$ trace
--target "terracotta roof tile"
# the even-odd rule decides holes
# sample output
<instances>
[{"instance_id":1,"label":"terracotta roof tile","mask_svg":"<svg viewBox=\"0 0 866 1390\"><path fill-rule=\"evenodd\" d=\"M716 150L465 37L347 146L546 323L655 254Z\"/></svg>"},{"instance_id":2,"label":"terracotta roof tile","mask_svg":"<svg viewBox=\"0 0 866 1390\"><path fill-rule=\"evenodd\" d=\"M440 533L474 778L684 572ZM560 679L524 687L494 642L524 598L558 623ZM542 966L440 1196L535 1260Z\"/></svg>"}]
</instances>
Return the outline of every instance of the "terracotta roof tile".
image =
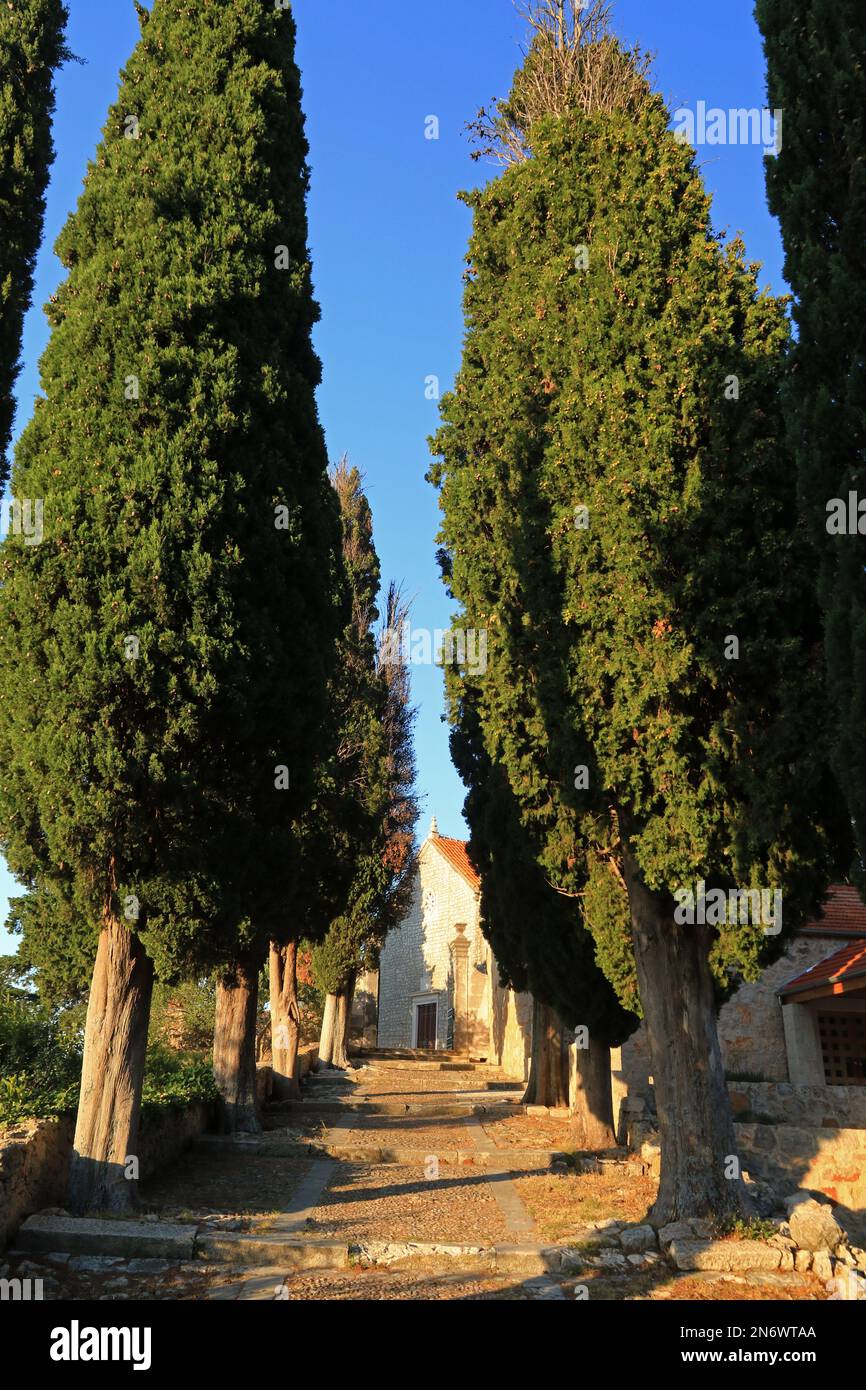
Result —
<instances>
[{"instance_id":1,"label":"terracotta roof tile","mask_svg":"<svg viewBox=\"0 0 866 1390\"><path fill-rule=\"evenodd\" d=\"M431 842L437 847L447 860L464 878L475 891L480 890L480 879L469 859L467 842L437 835L431 836Z\"/></svg>"},{"instance_id":2,"label":"terracotta roof tile","mask_svg":"<svg viewBox=\"0 0 866 1390\"><path fill-rule=\"evenodd\" d=\"M866 977L866 941L861 940L849 944L827 958L819 962L784 986L779 992L783 996L820 987L824 985L841 987L834 990L828 989L828 993L842 993L845 984L856 978Z\"/></svg>"},{"instance_id":3,"label":"terracotta roof tile","mask_svg":"<svg viewBox=\"0 0 866 1390\"><path fill-rule=\"evenodd\" d=\"M823 913L820 917L804 925L803 931L812 934L827 934L866 935L866 908L856 888L850 885L836 884L829 889Z\"/></svg>"}]
</instances>

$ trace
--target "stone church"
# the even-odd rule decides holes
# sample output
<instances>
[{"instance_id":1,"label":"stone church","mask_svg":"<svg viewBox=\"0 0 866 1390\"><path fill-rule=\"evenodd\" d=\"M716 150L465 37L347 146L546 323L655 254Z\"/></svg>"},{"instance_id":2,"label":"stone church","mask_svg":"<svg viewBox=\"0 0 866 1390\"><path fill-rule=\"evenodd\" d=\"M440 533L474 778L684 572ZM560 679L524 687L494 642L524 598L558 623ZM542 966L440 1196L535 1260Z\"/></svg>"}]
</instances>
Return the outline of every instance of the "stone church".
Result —
<instances>
[{"instance_id":1,"label":"stone church","mask_svg":"<svg viewBox=\"0 0 866 1390\"><path fill-rule=\"evenodd\" d=\"M532 998L502 987L491 948L481 933L479 918L480 881L468 858L466 842L440 835L435 818L418 855L411 906L403 922L389 934L382 949L378 978L363 977L356 995L356 1023L375 1017L374 995L378 1000L378 1047L451 1050L486 1059L515 1078L528 1078L531 1038Z\"/></svg>"}]
</instances>

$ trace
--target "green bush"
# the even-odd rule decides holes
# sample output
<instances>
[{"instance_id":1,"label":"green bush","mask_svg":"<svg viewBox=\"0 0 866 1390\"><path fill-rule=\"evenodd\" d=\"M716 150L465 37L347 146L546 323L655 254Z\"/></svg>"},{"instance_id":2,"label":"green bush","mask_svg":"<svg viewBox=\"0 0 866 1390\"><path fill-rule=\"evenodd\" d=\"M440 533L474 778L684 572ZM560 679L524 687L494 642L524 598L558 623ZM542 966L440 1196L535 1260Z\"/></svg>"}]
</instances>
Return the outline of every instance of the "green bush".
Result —
<instances>
[{"instance_id":1,"label":"green bush","mask_svg":"<svg viewBox=\"0 0 866 1390\"><path fill-rule=\"evenodd\" d=\"M29 1118L39 1118L74 1111L77 1106L82 1056L80 1039L67 1028L65 1018L22 990L4 984L0 986L0 1128ZM163 1106L183 1106L217 1097L210 1060L197 1055L180 1053L155 1040L148 1049L142 1106L151 1111Z\"/></svg>"},{"instance_id":2,"label":"green bush","mask_svg":"<svg viewBox=\"0 0 866 1390\"><path fill-rule=\"evenodd\" d=\"M76 1106L81 1064L81 1050L78 1040L65 1030L60 1016L24 991L5 985L0 989L0 1127L23 1119L61 1113Z\"/></svg>"},{"instance_id":3,"label":"green bush","mask_svg":"<svg viewBox=\"0 0 866 1390\"><path fill-rule=\"evenodd\" d=\"M207 1102L216 1098L217 1092L210 1060L206 1060L195 1054L183 1054L155 1042L148 1050L142 1098L143 1108L150 1109L167 1106L182 1106L197 1102Z\"/></svg>"}]
</instances>

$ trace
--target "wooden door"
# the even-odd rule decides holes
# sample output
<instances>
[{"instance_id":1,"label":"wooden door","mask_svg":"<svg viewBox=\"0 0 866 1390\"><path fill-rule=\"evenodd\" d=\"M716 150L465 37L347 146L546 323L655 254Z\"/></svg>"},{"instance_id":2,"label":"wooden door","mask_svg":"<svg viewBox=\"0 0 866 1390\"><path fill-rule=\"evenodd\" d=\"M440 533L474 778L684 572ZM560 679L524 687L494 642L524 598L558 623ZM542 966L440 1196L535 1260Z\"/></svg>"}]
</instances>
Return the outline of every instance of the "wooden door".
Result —
<instances>
[{"instance_id":1,"label":"wooden door","mask_svg":"<svg viewBox=\"0 0 866 1390\"><path fill-rule=\"evenodd\" d=\"M437 1002L418 1004L416 1011L416 1045L417 1049L435 1050L436 1044L437 1022Z\"/></svg>"}]
</instances>

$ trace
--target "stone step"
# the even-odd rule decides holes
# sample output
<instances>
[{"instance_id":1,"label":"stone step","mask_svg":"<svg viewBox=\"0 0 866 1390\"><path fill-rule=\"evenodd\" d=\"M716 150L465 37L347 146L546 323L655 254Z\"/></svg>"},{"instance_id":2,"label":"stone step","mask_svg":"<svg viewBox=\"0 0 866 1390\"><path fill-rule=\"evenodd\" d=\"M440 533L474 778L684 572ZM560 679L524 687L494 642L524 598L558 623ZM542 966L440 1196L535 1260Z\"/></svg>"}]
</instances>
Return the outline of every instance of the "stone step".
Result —
<instances>
[{"instance_id":1,"label":"stone step","mask_svg":"<svg viewBox=\"0 0 866 1390\"><path fill-rule=\"evenodd\" d=\"M119 1219L85 1218L38 1214L28 1218L19 1229L16 1239L18 1250L29 1253L62 1253L130 1257L152 1257L184 1261L193 1257L196 1227L191 1224Z\"/></svg>"},{"instance_id":2,"label":"stone step","mask_svg":"<svg viewBox=\"0 0 866 1390\"><path fill-rule=\"evenodd\" d=\"M273 1103L266 1107L263 1116L264 1129L282 1127L286 1117L307 1116L318 1118L346 1116L351 1114L389 1116L423 1115L428 1118L451 1118L476 1114L521 1113L521 1107L518 1103L503 1099L448 1102L438 1101L408 1102L384 1101L341 1101L337 1099L312 1099Z\"/></svg>"},{"instance_id":3,"label":"stone step","mask_svg":"<svg viewBox=\"0 0 866 1390\"><path fill-rule=\"evenodd\" d=\"M549 1150L442 1150L430 1145L426 1148L410 1147L351 1145L328 1145L326 1151L329 1156L344 1162L380 1165L425 1165L430 1157L438 1158L439 1164L456 1167L477 1167L490 1171L506 1172L547 1171L557 1161L566 1159L566 1155Z\"/></svg>"},{"instance_id":4,"label":"stone step","mask_svg":"<svg viewBox=\"0 0 866 1390\"><path fill-rule=\"evenodd\" d=\"M327 1138L307 1141L265 1139L254 1136L232 1136L200 1135L193 1140L192 1149L204 1152L248 1153L258 1157L301 1159L326 1156L345 1162L379 1165L386 1164L424 1166L431 1155L436 1157L441 1164L451 1166L475 1166L503 1172L538 1171L548 1170L556 1161L568 1161L568 1154L548 1149L490 1149L442 1150L431 1145L381 1146L374 1143L353 1145L329 1142Z\"/></svg>"},{"instance_id":5,"label":"stone step","mask_svg":"<svg viewBox=\"0 0 866 1390\"><path fill-rule=\"evenodd\" d=\"M272 1270L283 1268L287 1272L300 1269L388 1266L419 1261L430 1272L459 1270L532 1274L558 1273L565 1268L562 1249L534 1244L491 1246L476 1246L433 1241L371 1242L352 1243L273 1234L208 1233L197 1238L197 1253L210 1262L224 1262L244 1267L265 1266Z\"/></svg>"},{"instance_id":6,"label":"stone step","mask_svg":"<svg viewBox=\"0 0 866 1390\"><path fill-rule=\"evenodd\" d=\"M289 1140L272 1140L257 1136L228 1136L204 1134L196 1136L192 1141L191 1147L194 1151L216 1153L244 1153L259 1157L305 1159L316 1156L324 1156L326 1152L324 1144L314 1140L307 1141Z\"/></svg>"}]
</instances>

